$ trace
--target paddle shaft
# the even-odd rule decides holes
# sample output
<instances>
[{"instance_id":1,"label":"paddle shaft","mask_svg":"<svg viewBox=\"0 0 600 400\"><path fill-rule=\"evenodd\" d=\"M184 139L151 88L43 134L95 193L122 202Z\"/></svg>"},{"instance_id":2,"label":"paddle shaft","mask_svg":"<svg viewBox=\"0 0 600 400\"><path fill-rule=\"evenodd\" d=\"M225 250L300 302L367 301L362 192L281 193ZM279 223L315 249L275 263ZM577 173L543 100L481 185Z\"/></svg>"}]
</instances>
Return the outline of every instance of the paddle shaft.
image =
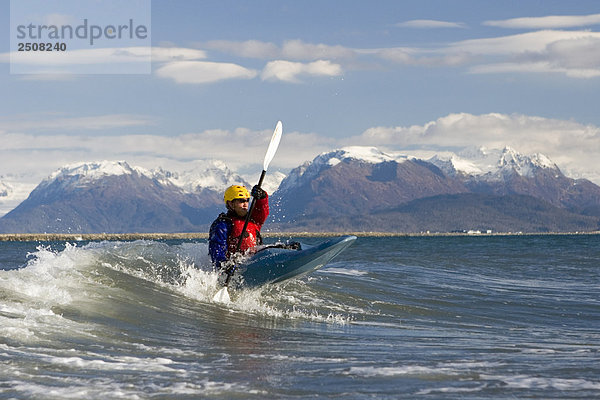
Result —
<instances>
[{"instance_id":1,"label":"paddle shaft","mask_svg":"<svg viewBox=\"0 0 600 400\"><path fill-rule=\"evenodd\" d=\"M247 213L243 227L239 238L236 247L236 253L240 252L242 244L243 239L247 229L248 224L251 218L252 213L256 203L255 199L257 198L253 197ZM235 265L233 265L227 269L226 274L227 272L227 277L223 286L227 287L232 276L234 271ZM260 177L259 181L257 185L260 188L262 185L266 172L266 170L263 170Z\"/></svg>"}]
</instances>

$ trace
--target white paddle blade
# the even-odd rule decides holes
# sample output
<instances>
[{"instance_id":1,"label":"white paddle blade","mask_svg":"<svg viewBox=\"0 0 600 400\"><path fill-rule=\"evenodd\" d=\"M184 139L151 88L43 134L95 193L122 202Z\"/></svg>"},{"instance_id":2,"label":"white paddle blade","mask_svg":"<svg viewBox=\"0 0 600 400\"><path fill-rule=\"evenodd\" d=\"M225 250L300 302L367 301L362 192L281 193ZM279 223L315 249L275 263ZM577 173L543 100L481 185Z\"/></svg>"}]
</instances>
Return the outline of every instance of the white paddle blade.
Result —
<instances>
[{"instance_id":1,"label":"white paddle blade","mask_svg":"<svg viewBox=\"0 0 600 400\"><path fill-rule=\"evenodd\" d=\"M268 167L276 152L280 142L282 134L282 122L278 121L272 137L264 159L263 170L266 171Z\"/></svg>"},{"instance_id":2,"label":"white paddle blade","mask_svg":"<svg viewBox=\"0 0 600 400\"><path fill-rule=\"evenodd\" d=\"M231 302L230 295L229 295L227 287L223 287L217 292L213 298L213 301L221 303L227 304Z\"/></svg>"}]
</instances>

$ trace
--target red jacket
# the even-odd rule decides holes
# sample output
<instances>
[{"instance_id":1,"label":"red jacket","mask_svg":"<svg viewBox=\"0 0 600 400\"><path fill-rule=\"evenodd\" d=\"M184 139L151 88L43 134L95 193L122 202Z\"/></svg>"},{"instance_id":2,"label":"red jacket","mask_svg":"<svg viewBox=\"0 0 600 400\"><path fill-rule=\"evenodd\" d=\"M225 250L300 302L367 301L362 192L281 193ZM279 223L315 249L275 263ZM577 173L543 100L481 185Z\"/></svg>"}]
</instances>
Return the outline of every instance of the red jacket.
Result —
<instances>
[{"instance_id":1,"label":"red jacket","mask_svg":"<svg viewBox=\"0 0 600 400\"><path fill-rule=\"evenodd\" d=\"M264 199L257 199L249 221L246 230L241 246L240 250L244 252L262 243L262 239L260 235L260 231L269 214L268 194ZM231 218L232 224L228 235L227 244L227 257L236 252L239 239L245 222L245 218L240 217L236 214L231 212L226 215Z\"/></svg>"}]
</instances>

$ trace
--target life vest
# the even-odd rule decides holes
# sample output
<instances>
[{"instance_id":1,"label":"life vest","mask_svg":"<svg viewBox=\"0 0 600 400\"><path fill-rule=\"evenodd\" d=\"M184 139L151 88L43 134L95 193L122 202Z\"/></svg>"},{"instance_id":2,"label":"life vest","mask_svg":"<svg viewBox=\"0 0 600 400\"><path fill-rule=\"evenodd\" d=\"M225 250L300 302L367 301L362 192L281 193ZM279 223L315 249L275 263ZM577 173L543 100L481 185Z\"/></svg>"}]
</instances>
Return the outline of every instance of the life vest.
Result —
<instances>
[{"instance_id":1,"label":"life vest","mask_svg":"<svg viewBox=\"0 0 600 400\"><path fill-rule=\"evenodd\" d=\"M240 248L241 252L245 252L250 249L258 245L262 244L262 239L260 231L269 213L268 197L266 198L257 200L248 223ZM240 217L235 213L230 211L226 214L221 214L219 217L227 220L230 228L227 241L227 258L236 252L239 239L245 222L245 218Z\"/></svg>"},{"instance_id":2,"label":"life vest","mask_svg":"<svg viewBox=\"0 0 600 400\"><path fill-rule=\"evenodd\" d=\"M260 234L260 230L261 226L251 219L249 220L240 248L241 253L258 245L262 244L262 238ZM232 253L236 252L237 248L245 221L245 219L235 218L231 218L231 230L227 240L228 254L228 259Z\"/></svg>"}]
</instances>

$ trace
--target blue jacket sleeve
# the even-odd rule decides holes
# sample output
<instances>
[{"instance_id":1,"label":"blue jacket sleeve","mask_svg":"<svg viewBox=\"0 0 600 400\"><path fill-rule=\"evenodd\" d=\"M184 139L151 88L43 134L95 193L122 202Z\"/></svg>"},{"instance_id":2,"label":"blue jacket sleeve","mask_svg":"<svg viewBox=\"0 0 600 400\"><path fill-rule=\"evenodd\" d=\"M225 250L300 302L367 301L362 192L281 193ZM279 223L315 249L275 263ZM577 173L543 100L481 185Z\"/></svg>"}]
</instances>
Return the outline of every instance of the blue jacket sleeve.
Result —
<instances>
[{"instance_id":1,"label":"blue jacket sleeve","mask_svg":"<svg viewBox=\"0 0 600 400\"><path fill-rule=\"evenodd\" d=\"M217 268L221 268L221 263L227 260L227 240L229 232L229 224L223 220L217 220L210 226L209 239L209 254L213 263L214 263Z\"/></svg>"}]
</instances>

